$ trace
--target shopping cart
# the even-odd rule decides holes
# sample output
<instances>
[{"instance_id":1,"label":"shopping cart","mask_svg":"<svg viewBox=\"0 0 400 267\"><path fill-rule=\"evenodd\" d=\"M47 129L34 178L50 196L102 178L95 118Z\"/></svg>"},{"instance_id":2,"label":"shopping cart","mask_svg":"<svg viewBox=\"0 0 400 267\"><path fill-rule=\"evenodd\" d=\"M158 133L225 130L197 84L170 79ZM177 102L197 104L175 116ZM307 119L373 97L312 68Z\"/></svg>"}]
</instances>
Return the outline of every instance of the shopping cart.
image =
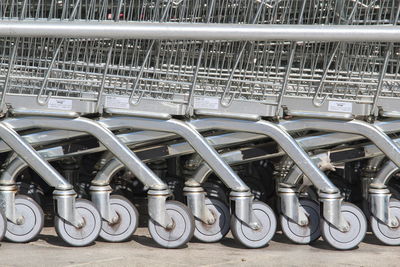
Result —
<instances>
[{"instance_id":1,"label":"shopping cart","mask_svg":"<svg viewBox=\"0 0 400 267\"><path fill-rule=\"evenodd\" d=\"M400 166L398 146L378 127L362 120L370 121L378 116L394 118L399 114L396 108L398 85L398 27L399 7L394 1L282 1L210 1L123 1L95 2L71 1L66 4L36 1L5 1L0 9L3 19L0 25L3 52L2 67L4 91L1 104L3 111L23 118L3 120L9 128L22 129L37 127L88 132L94 135L143 181L150 185L157 184L157 189L164 189L164 183L158 179L107 130L130 128L174 133L187 140L226 184L232 189L231 196L235 203L234 217L231 227L236 238L249 247L263 246L272 238L275 227L274 214L266 205L253 204L249 189L206 142L199 132L214 130L256 133L273 138L320 191L320 200L323 204L323 227L327 241L337 248L346 249L356 246L362 239L366 230L365 216L355 207L349 204L341 205L342 198L338 190L319 169L289 134L309 130L341 132L363 135L376 144L390 160ZM187 183L185 194L196 218L206 224L216 223L205 205L204 193L199 184ZM302 210L294 212L299 205L294 185L283 184L285 193L281 195L288 217L302 227L307 227L309 221ZM162 204L168 193L151 190L149 204L156 212L149 211L152 219L166 229L170 224ZM99 208L104 215L108 213L109 185L102 185L97 188L104 193ZM76 116L104 114L97 122ZM348 228L359 229L357 236L349 242L344 242L352 232ZM278 123L261 119L261 117L291 119ZM357 217L358 225L346 217L349 212ZM263 225L267 220L256 219L267 216L271 222L270 226ZM345 235L343 242L338 244L336 235ZM110 224L115 216L104 216ZM146 170L145 178L136 169ZM106 137L113 141L112 146L106 142ZM190 237L189 231L183 243Z\"/></svg>"}]
</instances>

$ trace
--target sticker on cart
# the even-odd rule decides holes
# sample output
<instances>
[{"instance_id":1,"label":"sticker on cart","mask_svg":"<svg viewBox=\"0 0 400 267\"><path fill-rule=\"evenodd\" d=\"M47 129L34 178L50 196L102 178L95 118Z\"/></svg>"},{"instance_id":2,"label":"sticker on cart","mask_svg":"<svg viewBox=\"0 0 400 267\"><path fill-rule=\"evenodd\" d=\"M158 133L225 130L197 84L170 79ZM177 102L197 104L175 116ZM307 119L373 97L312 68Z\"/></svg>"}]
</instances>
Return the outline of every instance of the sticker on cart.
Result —
<instances>
[{"instance_id":1,"label":"sticker on cart","mask_svg":"<svg viewBox=\"0 0 400 267\"><path fill-rule=\"evenodd\" d=\"M329 106L328 110L331 112L338 112L351 113L353 108L353 104L350 102L343 102L333 101L329 101Z\"/></svg>"},{"instance_id":2,"label":"sticker on cart","mask_svg":"<svg viewBox=\"0 0 400 267\"><path fill-rule=\"evenodd\" d=\"M50 98L48 104L48 108L52 109L65 110L72 110L72 100L68 99L64 99Z\"/></svg>"},{"instance_id":3,"label":"sticker on cart","mask_svg":"<svg viewBox=\"0 0 400 267\"><path fill-rule=\"evenodd\" d=\"M219 98L207 97L196 97L194 100L194 108L197 109L218 109L219 107Z\"/></svg>"},{"instance_id":4,"label":"sticker on cart","mask_svg":"<svg viewBox=\"0 0 400 267\"><path fill-rule=\"evenodd\" d=\"M130 105L129 104L129 98L125 97L115 96L106 96L105 103L105 107L108 108L115 108L128 109Z\"/></svg>"}]
</instances>

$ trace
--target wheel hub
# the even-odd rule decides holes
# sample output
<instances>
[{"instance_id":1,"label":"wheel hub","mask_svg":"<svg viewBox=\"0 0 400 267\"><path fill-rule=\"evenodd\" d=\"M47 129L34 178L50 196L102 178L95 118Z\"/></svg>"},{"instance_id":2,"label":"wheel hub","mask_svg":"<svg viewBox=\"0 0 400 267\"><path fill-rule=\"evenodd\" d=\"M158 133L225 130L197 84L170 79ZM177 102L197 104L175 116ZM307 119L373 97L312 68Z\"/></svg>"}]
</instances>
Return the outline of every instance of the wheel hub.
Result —
<instances>
[{"instance_id":1,"label":"wheel hub","mask_svg":"<svg viewBox=\"0 0 400 267\"><path fill-rule=\"evenodd\" d=\"M85 219L86 218L82 218L82 220L78 223L76 228L79 229L80 229L84 228L86 224Z\"/></svg>"},{"instance_id":2,"label":"wheel hub","mask_svg":"<svg viewBox=\"0 0 400 267\"><path fill-rule=\"evenodd\" d=\"M210 210L211 215L212 213L212 218L208 218L207 221L205 225L210 226L214 225L217 221L216 215L214 211L215 210Z\"/></svg>"},{"instance_id":3,"label":"wheel hub","mask_svg":"<svg viewBox=\"0 0 400 267\"><path fill-rule=\"evenodd\" d=\"M259 231L263 228L258 224L260 223L254 222L253 222L249 224L250 228L254 231Z\"/></svg>"},{"instance_id":4,"label":"wheel hub","mask_svg":"<svg viewBox=\"0 0 400 267\"><path fill-rule=\"evenodd\" d=\"M396 217L395 219L390 221L389 227L393 229L396 229L400 227L400 222L399 218Z\"/></svg>"},{"instance_id":5,"label":"wheel hub","mask_svg":"<svg viewBox=\"0 0 400 267\"><path fill-rule=\"evenodd\" d=\"M25 218L22 216L17 218L16 223L18 225L23 225L25 222Z\"/></svg>"},{"instance_id":6,"label":"wheel hub","mask_svg":"<svg viewBox=\"0 0 400 267\"><path fill-rule=\"evenodd\" d=\"M306 215L307 220L304 220L300 221L300 222L299 226L304 227L309 227L310 225L310 220L311 220L310 216L308 216Z\"/></svg>"},{"instance_id":7,"label":"wheel hub","mask_svg":"<svg viewBox=\"0 0 400 267\"><path fill-rule=\"evenodd\" d=\"M121 218L121 217L116 211L116 216L113 217L109 223L110 226L116 225L120 222Z\"/></svg>"},{"instance_id":8,"label":"wheel hub","mask_svg":"<svg viewBox=\"0 0 400 267\"><path fill-rule=\"evenodd\" d=\"M170 224L165 227L165 228L167 231L171 231L175 228L176 224L174 220L173 219L172 217L171 220L172 222Z\"/></svg>"},{"instance_id":9,"label":"wheel hub","mask_svg":"<svg viewBox=\"0 0 400 267\"><path fill-rule=\"evenodd\" d=\"M341 232L346 233L350 231L351 229L350 225L347 223L347 225L345 226L340 227L339 229Z\"/></svg>"}]
</instances>

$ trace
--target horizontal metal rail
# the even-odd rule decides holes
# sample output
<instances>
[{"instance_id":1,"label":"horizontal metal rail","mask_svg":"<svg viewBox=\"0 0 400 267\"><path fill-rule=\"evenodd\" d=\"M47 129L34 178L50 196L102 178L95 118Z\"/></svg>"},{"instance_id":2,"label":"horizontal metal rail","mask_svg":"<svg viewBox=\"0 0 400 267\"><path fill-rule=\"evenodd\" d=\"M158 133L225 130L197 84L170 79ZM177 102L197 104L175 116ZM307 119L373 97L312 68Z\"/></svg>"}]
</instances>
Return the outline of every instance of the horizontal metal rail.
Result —
<instances>
[{"instance_id":1,"label":"horizontal metal rail","mask_svg":"<svg viewBox=\"0 0 400 267\"><path fill-rule=\"evenodd\" d=\"M51 21L32 20L26 21L2 20L0 23L0 36L5 37L40 37L63 38L100 38L123 39L149 39L172 40L201 40L264 41L278 40L287 41L331 41L354 42L362 41L369 42L396 42L400 41L400 26L371 26L367 25L363 26L329 25L261 25L239 24L185 23L159 23L125 22L59 21Z\"/></svg>"}]
</instances>

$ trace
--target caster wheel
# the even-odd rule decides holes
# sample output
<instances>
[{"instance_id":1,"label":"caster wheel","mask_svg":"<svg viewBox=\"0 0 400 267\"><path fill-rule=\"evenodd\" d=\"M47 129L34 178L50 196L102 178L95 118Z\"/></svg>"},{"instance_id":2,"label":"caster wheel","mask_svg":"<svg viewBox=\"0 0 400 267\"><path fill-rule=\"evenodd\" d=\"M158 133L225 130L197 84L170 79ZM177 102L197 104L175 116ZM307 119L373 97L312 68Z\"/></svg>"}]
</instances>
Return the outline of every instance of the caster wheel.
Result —
<instances>
[{"instance_id":1,"label":"caster wheel","mask_svg":"<svg viewBox=\"0 0 400 267\"><path fill-rule=\"evenodd\" d=\"M136 230L138 226L139 219L139 215L137 210L135 206L128 200L124 196L114 195L110 197L110 204L111 208L117 213L118 217L118 221L112 224L104 220L102 222L102 228L99 236L106 241L111 242L121 242L126 240L131 237Z\"/></svg>"},{"instance_id":2,"label":"caster wheel","mask_svg":"<svg viewBox=\"0 0 400 267\"><path fill-rule=\"evenodd\" d=\"M84 199L77 199L75 203L76 208L79 215L83 217L84 224L81 228L77 228L58 216L55 216L55 228L58 235L60 237L67 243L72 246L86 246L90 244L96 240L99 235L101 228L101 218L100 214L92 202Z\"/></svg>"},{"instance_id":3,"label":"caster wheel","mask_svg":"<svg viewBox=\"0 0 400 267\"><path fill-rule=\"evenodd\" d=\"M235 239L245 246L249 248L259 248L267 245L274 235L276 231L277 223L276 217L273 211L267 204L260 202L253 202L253 210L257 218L260 222L262 224L260 229L256 230L252 229L246 225L235 216L231 216L231 230L233 235Z\"/></svg>"},{"instance_id":4,"label":"caster wheel","mask_svg":"<svg viewBox=\"0 0 400 267\"><path fill-rule=\"evenodd\" d=\"M300 199L300 205L305 209L309 221L308 225L301 226L296 223L288 218L282 215L280 217L280 221L283 233L293 242L299 244L308 244L316 240L320 237L321 233L320 226L320 208L319 204L312 200L306 199Z\"/></svg>"},{"instance_id":5,"label":"caster wheel","mask_svg":"<svg viewBox=\"0 0 400 267\"><path fill-rule=\"evenodd\" d=\"M44 214L42 208L32 199L24 195L17 195L15 198L15 202L16 210L17 214L21 215L22 219L21 224L15 224L11 221L7 221L7 229L5 234L5 238L10 241L20 243L25 243L34 240L40 233L43 228L44 224Z\"/></svg>"},{"instance_id":6,"label":"caster wheel","mask_svg":"<svg viewBox=\"0 0 400 267\"><path fill-rule=\"evenodd\" d=\"M183 204L179 202L175 201L167 201L166 204L167 213L172 217L173 222L173 226L171 229L167 229L161 226L151 219L149 219L149 223L148 227L151 235L155 242L156 242L163 247L168 248L177 248L182 246L186 244L193 237L194 231L194 219L192 214L188 208Z\"/></svg>"},{"instance_id":7,"label":"caster wheel","mask_svg":"<svg viewBox=\"0 0 400 267\"><path fill-rule=\"evenodd\" d=\"M321 221L322 236L331 246L339 250L347 250L355 248L364 238L367 230L367 222L365 216L361 210L356 206L350 203L343 203L341 208L343 216L350 226L350 230L346 232L342 232L338 230L333 226L329 223L324 220Z\"/></svg>"},{"instance_id":8,"label":"caster wheel","mask_svg":"<svg viewBox=\"0 0 400 267\"><path fill-rule=\"evenodd\" d=\"M2 211L0 211L0 241L3 240L4 237L6 232L7 226L7 221L6 217Z\"/></svg>"},{"instance_id":9,"label":"caster wheel","mask_svg":"<svg viewBox=\"0 0 400 267\"><path fill-rule=\"evenodd\" d=\"M372 231L377 238L382 242L387 245L400 245L400 226L396 228L392 228L383 223L373 216L371 216L371 222L370 220ZM392 216L396 217L399 222L400 222L400 201L392 199L391 199L389 204L390 212Z\"/></svg>"},{"instance_id":10,"label":"caster wheel","mask_svg":"<svg viewBox=\"0 0 400 267\"><path fill-rule=\"evenodd\" d=\"M214 224L210 225L205 223L200 220L195 218L195 227L194 236L199 240L206 243L217 242L221 240L229 231L230 214L228 206L223 202L217 199L213 198L206 198L205 202L206 206L214 216L215 220Z\"/></svg>"}]
</instances>

